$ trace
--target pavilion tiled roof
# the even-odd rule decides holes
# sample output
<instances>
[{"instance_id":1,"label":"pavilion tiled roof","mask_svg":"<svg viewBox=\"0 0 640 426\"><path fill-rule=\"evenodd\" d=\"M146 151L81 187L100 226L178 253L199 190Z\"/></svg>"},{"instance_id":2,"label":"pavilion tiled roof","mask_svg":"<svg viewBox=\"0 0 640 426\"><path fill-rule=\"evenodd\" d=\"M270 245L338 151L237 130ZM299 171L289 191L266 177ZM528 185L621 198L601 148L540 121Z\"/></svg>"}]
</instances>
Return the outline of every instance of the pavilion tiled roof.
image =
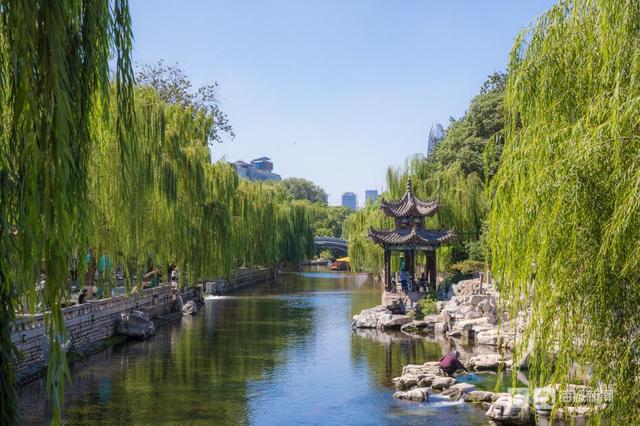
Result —
<instances>
[{"instance_id":1,"label":"pavilion tiled roof","mask_svg":"<svg viewBox=\"0 0 640 426\"><path fill-rule=\"evenodd\" d=\"M455 236L454 231L437 231L427 230L423 228L412 227L393 230L378 230L370 229L368 233L369 238L378 244L393 245L420 245L437 246L450 240Z\"/></svg>"},{"instance_id":2,"label":"pavilion tiled roof","mask_svg":"<svg viewBox=\"0 0 640 426\"><path fill-rule=\"evenodd\" d=\"M427 217L432 215L437 211L440 206L439 201L423 201L415 197L416 196L412 193L410 177L407 181L407 189L401 200L394 202L382 200L380 206L381 210L389 217L401 218L404 217Z\"/></svg>"}]
</instances>

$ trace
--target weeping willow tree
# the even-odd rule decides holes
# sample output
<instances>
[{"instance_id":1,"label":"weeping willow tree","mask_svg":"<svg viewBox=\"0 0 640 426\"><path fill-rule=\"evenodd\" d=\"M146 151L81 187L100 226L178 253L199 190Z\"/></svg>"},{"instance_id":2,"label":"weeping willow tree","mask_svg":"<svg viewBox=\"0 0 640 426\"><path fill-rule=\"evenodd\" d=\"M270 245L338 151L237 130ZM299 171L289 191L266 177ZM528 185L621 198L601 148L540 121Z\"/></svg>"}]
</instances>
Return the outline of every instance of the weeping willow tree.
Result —
<instances>
[{"instance_id":1,"label":"weeping willow tree","mask_svg":"<svg viewBox=\"0 0 640 426\"><path fill-rule=\"evenodd\" d=\"M640 2L628 0L576 0L560 2L540 18L535 26L518 37L511 53L510 74L506 91L506 123L504 152L499 170L491 185L492 201L489 223L490 260L493 273L512 313L522 308L531 309L520 350L530 349L530 383L532 387L552 383L566 384L574 380L575 364L589 369L590 385L614 389L613 401L591 418L594 423L623 424L640 424L640 361L639 356L640 328L640 178Z\"/></svg>"},{"instance_id":2,"label":"weeping willow tree","mask_svg":"<svg viewBox=\"0 0 640 426\"><path fill-rule=\"evenodd\" d=\"M299 261L311 254L313 239L310 222L310 212L305 205L291 200L282 188L271 185L239 180L234 167L224 162L212 164L207 138L216 117L206 110L165 102L151 86L135 89L136 118L135 127L137 142L126 162L137 171L126 183L118 178L124 165L112 153L117 150L117 135L112 124L97 131L96 138L101 142L95 146L90 169L91 233L87 246L91 247L100 255L107 255L129 272L125 276L142 275L149 262L159 268L172 263L179 267L185 282L193 283L206 278L226 277L236 267L246 265L270 265L282 260Z\"/></svg>"},{"instance_id":3,"label":"weeping willow tree","mask_svg":"<svg viewBox=\"0 0 640 426\"><path fill-rule=\"evenodd\" d=\"M0 134L0 295L0 423L13 425L16 421L16 394L10 327L18 308L34 309L34 283L41 272L47 275L47 285L43 292L44 305L48 307L46 325L51 347L47 383L53 402L54 419L58 422L64 381L67 371L64 352L59 348L65 334L60 305L68 272L68 258L87 226L86 177L92 125L107 118L92 115L95 105L109 98L109 57L115 52L115 97L118 108L113 119L118 129L119 155L123 155L128 139L127 129L132 120L131 99L132 71L130 65L130 47L131 35L127 0L114 0L49 2L36 0L27 2L5 0L0 4L0 109L2 130Z\"/></svg>"},{"instance_id":4,"label":"weeping willow tree","mask_svg":"<svg viewBox=\"0 0 640 426\"><path fill-rule=\"evenodd\" d=\"M62 344L66 341L61 301L69 295L69 273L75 259L80 277L88 271L85 254L90 247L95 256L104 256L105 264L123 267L131 289L131 276L141 277L148 263L160 268L174 262L187 282L228 275L232 269L242 265L267 265L282 260L299 260L311 254L313 245L309 211L282 192L254 183L240 182L233 166L225 163L211 164L209 144L217 115L211 109L165 101L153 87L134 87L130 60L131 36L127 1L120 0L88 2L2 2L0 28L0 255L0 424L16 424L16 383L13 363L19 355L11 343L10 326L17 312L34 312L37 300L45 313L46 329L50 345L47 385L52 401L54 423L60 423L65 379L69 376ZM39 294L34 285L43 273L47 282ZM108 64L115 52L115 73L109 74ZM101 274L110 278L114 270Z\"/></svg>"},{"instance_id":5,"label":"weeping willow tree","mask_svg":"<svg viewBox=\"0 0 640 426\"><path fill-rule=\"evenodd\" d=\"M456 243L460 250L464 250L464 241L478 239L482 222L486 214L486 205L483 181L476 173L465 174L460 165L456 163L443 169L435 169L424 158L413 158L404 169L387 169L387 191L381 196L389 199L396 200L401 198L405 191L407 178L411 175L413 190L416 196L423 199L439 199L441 206L436 215L425 220L425 226L432 229L453 229L461 236ZM376 205L371 205L352 214L345 222L345 230L349 243L349 254L353 269L372 272L382 271L384 263L383 249L366 238L369 228L391 229L395 226L393 220L385 217ZM451 263L453 259L451 246L439 247L439 268L445 270ZM394 271L399 267L398 259L393 260Z\"/></svg>"}]
</instances>

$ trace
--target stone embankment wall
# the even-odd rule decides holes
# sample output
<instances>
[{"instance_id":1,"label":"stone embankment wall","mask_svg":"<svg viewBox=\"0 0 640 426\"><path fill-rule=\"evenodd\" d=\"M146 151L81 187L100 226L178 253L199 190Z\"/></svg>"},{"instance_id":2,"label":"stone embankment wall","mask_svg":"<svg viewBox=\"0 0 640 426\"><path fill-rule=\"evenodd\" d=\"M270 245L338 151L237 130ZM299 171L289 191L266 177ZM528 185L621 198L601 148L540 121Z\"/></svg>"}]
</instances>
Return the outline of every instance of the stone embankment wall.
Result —
<instances>
[{"instance_id":1,"label":"stone embankment wall","mask_svg":"<svg viewBox=\"0 0 640 426\"><path fill-rule=\"evenodd\" d=\"M64 308L61 313L65 321L67 337L65 347L69 350L80 350L100 340L113 336L115 332L115 325L120 313L140 309L146 310L152 319L157 320L169 315L172 308L172 295L170 285L164 284L158 287L146 289L139 293L108 298L100 300L90 300L83 304ZM47 361L49 347L48 336L46 332L43 314L19 316L11 327L11 338L21 355L15 362L18 377L32 376L34 372L43 368ZM207 282L205 286L210 294L225 294L273 278L273 268L241 268L227 281L220 280L213 282ZM186 302L201 295L201 287L182 290L182 300Z\"/></svg>"},{"instance_id":2,"label":"stone embankment wall","mask_svg":"<svg viewBox=\"0 0 640 426\"><path fill-rule=\"evenodd\" d=\"M213 281L209 281L205 283L205 289L208 294L215 295L222 295L234 292L247 287L263 282L268 281L274 278L274 268L267 268L258 267L254 268L240 268L234 272L229 280L225 280L221 279Z\"/></svg>"}]
</instances>

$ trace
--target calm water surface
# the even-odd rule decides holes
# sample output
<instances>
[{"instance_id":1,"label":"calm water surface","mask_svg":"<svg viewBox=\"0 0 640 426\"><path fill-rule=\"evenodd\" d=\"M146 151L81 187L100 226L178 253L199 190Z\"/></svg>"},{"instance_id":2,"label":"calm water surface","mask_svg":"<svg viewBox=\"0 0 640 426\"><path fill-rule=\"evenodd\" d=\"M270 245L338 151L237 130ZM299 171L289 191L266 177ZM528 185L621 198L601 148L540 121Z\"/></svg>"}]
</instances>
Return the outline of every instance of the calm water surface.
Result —
<instances>
[{"instance_id":1,"label":"calm water surface","mask_svg":"<svg viewBox=\"0 0 640 426\"><path fill-rule=\"evenodd\" d=\"M321 272L285 274L274 283L264 284L233 296L208 299L203 311L193 318L183 318L180 323L162 328L148 341L132 342L114 347L75 366L72 371L73 382L66 391L65 423L71 425L152 425L249 424L262 425L317 424L486 425L483 408L434 396L427 403L416 403L394 400L391 379L400 375L403 365L435 360L450 349L450 341L430 339L411 339L401 333L387 334L370 331L353 332L350 328L351 316L380 302L379 284L362 275ZM21 414L25 424L44 424L51 418L45 404L44 381L40 380L21 388ZM471 375L466 378L482 388L492 387L496 377Z\"/></svg>"}]
</instances>

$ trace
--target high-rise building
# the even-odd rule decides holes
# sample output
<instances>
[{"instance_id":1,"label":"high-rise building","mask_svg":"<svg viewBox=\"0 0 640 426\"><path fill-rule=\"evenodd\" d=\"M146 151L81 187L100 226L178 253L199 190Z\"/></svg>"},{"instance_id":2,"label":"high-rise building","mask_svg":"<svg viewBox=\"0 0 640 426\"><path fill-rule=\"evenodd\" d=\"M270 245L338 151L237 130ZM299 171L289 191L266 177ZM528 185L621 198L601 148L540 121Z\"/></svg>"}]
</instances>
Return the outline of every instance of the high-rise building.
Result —
<instances>
[{"instance_id":1,"label":"high-rise building","mask_svg":"<svg viewBox=\"0 0 640 426\"><path fill-rule=\"evenodd\" d=\"M373 205L375 203L378 197L378 191L376 190L366 190L365 193L365 203L370 201Z\"/></svg>"},{"instance_id":2,"label":"high-rise building","mask_svg":"<svg viewBox=\"0 0 640 426\"><path fill-rule=\"evenodd\" d=\"M445 133L443 127L440 123L435 123L431 128L429 133L427 145L427 156L429 156L437 145L444 137Z\"/></svg>"},{"instance_id":3,"label":"high-rise building","mask_svg":"<svg viewBox=\"0 0 640 426\"><path fill-rule=\"evenodd\" d=\"M262 181L269 180L281 180L280 175L272 172L273 168L273 162L267 157L263 157L252 160L250 164L243 161L236 161L235 164L239 177L251 180L258 180Z\"/></svg>"},{"instance_id":4,"label":"high-rise building","mask_svg":"<svg viewBox=\"0 0 640 426\"><path fill-rule=\"evenodd\" d=\"M356 210L357 206L357 197L355 193L351 192L346 192L342 194L342 201L341 205L345 207L347 207L354 211Z\"/></svg>"}]
</instances>

